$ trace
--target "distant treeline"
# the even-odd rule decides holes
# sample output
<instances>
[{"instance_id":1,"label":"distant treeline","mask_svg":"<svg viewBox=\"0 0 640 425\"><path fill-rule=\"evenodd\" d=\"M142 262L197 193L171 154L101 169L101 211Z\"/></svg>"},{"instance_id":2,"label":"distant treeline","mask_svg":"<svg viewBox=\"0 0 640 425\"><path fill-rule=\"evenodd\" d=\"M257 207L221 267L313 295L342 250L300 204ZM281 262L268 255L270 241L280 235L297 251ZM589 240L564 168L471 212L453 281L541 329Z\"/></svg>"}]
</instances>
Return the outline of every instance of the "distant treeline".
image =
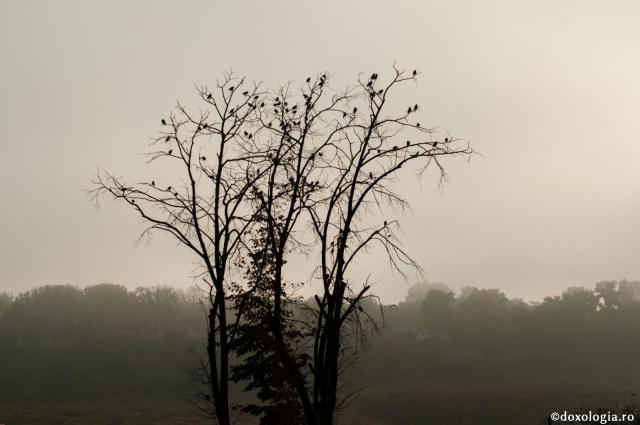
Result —
<instances>
[{"instance_id":1,"label":"distant treeline","mask_svg":"<svg viewBox=\"0 0 640 425\"><path fill-rule=\"evenodd\" d=\"M572 286L560 296L547 297L540 303L527 303L517 299L509 299L497 289L463 288L457 296L442 285L421 284L413 287L406 301L396 307L390 306L383 307L387 332L372 340L373 346L358 369L358 377L370 382L385 381L411 381L463 379L502 379L575 375L606 378L610 373L640 373L640 281L601 281L592 289Z\"/></svg>"},{"instance_id":2,"label":"distant treeline","mask_svg":"<svg viewBox=\"0 0 640 425\"><path fill-rule=\"evenodd\" d=\"M0 394L5 389L11 389L8 395L87 396L139 393L179 393L188 382L188 373L196 362L198 351L204 344L204 317L200 306L193 297L189 298L184 292L169 287L141 288L131 292L121 285L100 284L82 289L70 286L43 286L12 298L6 294L0 296Z\"/></svg>"},{"instance_id":3,"label":"distant treeline","mask_svg":"<svg viewBox=\"0 0 640 425\"><path fill-rule=\"evenodd\" d=\"M423 382L427 380L492 379L555 376L559 374L596 374L640 372L640 282L623 281L598 282L594 289L570 288L560 296L546 298L541 303L530 303L508 298L496 289L464 288L456 295L443 285L419 284L412 287L406 301L396 306L366 304L364 312L383 323L380 334L370 334L370 348L360 354L360 360L345 378L355 384L372 384L388 382ZM206 326L197 291L186 292L168 287L142 288L131 291L120 285L101 284L81 289L70 286L45 286L14 296L0 293L0 396L41 396L112 395L140 393L188 394L190 375L198 366L198 359L205 345Z\"/></svg>"}]
</instances>

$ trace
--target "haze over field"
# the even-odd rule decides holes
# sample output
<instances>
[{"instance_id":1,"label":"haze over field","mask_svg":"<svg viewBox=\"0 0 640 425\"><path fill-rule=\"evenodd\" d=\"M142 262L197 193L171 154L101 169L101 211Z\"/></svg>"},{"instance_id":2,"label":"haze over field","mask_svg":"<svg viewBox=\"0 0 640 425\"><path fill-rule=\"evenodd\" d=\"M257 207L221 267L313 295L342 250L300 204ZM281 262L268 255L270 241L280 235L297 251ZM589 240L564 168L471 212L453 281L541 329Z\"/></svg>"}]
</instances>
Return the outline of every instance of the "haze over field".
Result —
<instances>
[{"instance_id":1,"label":"haze over field","mask_svg":"<svg viewBox=\"0 0 640 425\"><path fill-rule=\"evenodd\" d=\"M359 72L388 76L393 64L423 72L420 83L407 102L420 98L422 124L468 140L481 155L449 166L450 180L442 194L434 178L426 178L421 185L409 177L402 190L412 198L413 211L403 219L405 246L426 269L428 280L446 282L453 288L469 285L502 289L509 297L537 299L575 285L588 285L603 279L637 279L640 274L640 166L640 55L640 3L632 1L609 3L598 1L479 2L439 1L216 2L212 1L103 2L35 0L5 3L0 18L0 54L3 62L0 95L0 221L0 289L18 292L42 284L68 283L82 286L108 280L132 287L149 284L191 285L192 259L160 234L149 244L133 245L143 228L130 211L108 202L97 212L86 193L97 165L132 179L140 175L149 137L155 135L160 122L179 98L188 106L194 95L194 84L212 84L228 68L271 86L288 80L297 83L326 69L339 82L353 81ZM360 279L370 274L384 303L404 299L408 286L390 272L382 256L375 252L360 266Z\"/></svg>"}]
</instances>

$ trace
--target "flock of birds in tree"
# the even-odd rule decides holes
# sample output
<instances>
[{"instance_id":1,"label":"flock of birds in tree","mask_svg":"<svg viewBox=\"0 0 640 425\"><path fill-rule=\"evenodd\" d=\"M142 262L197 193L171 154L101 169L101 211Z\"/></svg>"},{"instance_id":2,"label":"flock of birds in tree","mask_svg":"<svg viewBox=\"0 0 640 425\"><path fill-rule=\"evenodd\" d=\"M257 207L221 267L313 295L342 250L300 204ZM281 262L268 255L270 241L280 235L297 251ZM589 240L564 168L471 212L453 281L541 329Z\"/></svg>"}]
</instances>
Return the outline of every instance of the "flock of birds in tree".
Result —
<instances>
[{"instance_id":1,"label":"flock of birds in tree","mask_svg":"<svg viewBox=\"0 0 640 425\"><path fill-rule=\"evenodd\" d=\"M276 97L274 105L276 114L280 112L277 108L281 106L284 112L297 112L297 105L293 105L290 109L287 102ZM372 97L376 95L382 95L385 91L381 89L376 92L373 87L378 77L378 73L373 73L370 77L366 85ZM417 103L412 107L408 107L407 111L407 115L416 112L419 107ZM318 84L321 88L326 82L326 74L323 74L320 78ZM311 100L310 96L304 94L305 102L308 108ZM166 119L161 119L161 124L164 126L168 125ZM244 131L245 137L252 138L252 134ZM412 70L412 77L417 77L417 70ZM374 174L369 171L369 179L374 180ZM207 100L212 100L212 93L206 95ZM358 108L354 106L353 111L353 115L357 114ZM307 77L305 81L308 85L311 81L311 77ZM232 92L237 87L231 86L227 89ZM241 94L245 96L249 96L249 91L245 91ZM201 155L200 160L206 162L206 157ZM151 186L156 187L156 182L152 179ZM167 155L172 155L172 148L167 151ZM342 115L344 119L348 114L345 110ZM171 140L171 136L167 136L165 139L167 142ZM250 107L255 108L256 104L248 103ZM166 190L170 192L173 188L169 185ZM253 101L259 100L259 96L255 95ZM385 219L384 228L388 227L388 223ZM405 145L410 146L411 142L407 140ZM261 102L259 107L264 107L265 103ZM436 147L437 142L433 142L431 146ZM393 146L391 150L396 151L397 146ZM318 152L318 156L322 157L324 153ZM415 127L420 128L420 123L418 122ZM445 142L449 142L449 138L445 138ZM271 121L267 127L272 127ZM231 108L230 112L233 113L235 110ZM199 125L198 130L203 129ZM204 128L208 127L205 123ZM376 152L381 153L379 149Z\"/></svg>"}]
</instances>

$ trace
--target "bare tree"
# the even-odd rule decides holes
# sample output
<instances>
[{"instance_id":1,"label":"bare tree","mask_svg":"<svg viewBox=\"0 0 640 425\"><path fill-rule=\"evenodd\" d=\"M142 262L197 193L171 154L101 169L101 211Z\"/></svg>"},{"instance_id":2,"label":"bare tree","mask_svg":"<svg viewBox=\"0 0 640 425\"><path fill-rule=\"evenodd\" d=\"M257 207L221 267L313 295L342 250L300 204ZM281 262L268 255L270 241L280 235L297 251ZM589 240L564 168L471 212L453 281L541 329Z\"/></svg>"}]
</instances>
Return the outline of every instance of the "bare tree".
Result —
<instances>
[{"instance_id":1,"label":"bare tree","mask_svg":"<svg viewBox=\"0 0 640 425\"><path fill-rule=\"evenodd\" d=\"M205 87L198 91L208 108L195 117L182 106L163 124L164 131L154 144L161 147L150 154L149 163L167 159L180 166L182 182L171 187L153 181L129 185L110 174L97 174L95 198L106 192L136 210L149 225L147 231L164 230L197 255L203 266L202 277L208 286L210 303L207 380L217 421L223 425L230 424L229 405L230 354L233 350L245 360L258 359L290 391L285 398L270 395L266 375L252 366L234 368L234 376L254 381L247 387L260 390L272 403L302 411L289 416L300 418L307 425L333 425L347 334L362 338L363 300L371 294L369 284L356 285L351 276L352 267L359 257L378 244L387 255L391 268L404 274L407 267L420 271L419 265L404 251L398 237L399 222L386 218L380 223L371 218L394 209L406 209L409 205L394 188L405 165L415 164L419 176L432 165L445 178L443 158L472 154L469 144L449 137L441 138L415 121L419 105L401 106L388 104L395 87L417 80L417 71L408 74L395 68L392 77L383 85L376 73L339 93L329 87L327 74L308 79L298 93L288 85L276 91L261 92L258 84L246 91L244 82L227 75L212 94ZM287 260L295 252L318 259L312 278L321 283L322 290L315 297L311 320L303 321L293 311L285 276ZM269 334L258 343L245 339L256 329ZM230 277L235 265L246 268L244 276ZM309 347L298 347L304 334ZM292 403L290 394L296 394L299 403ZM233 321L227 314L233 308Z\"/></svg>"},{"instance_id":2,"label":"bare tree","mask_svg":"<svg viewBox=\"0 0 640 425\"><path fill-rule=\"evenodd\" d=\"M257 112L261 108L263 95L258 84L247 84L227 73L211 92L207 87L198 87L198 93L205 107L195 114L179 104L169 118L161 120L162 132L152 143L153 151L148 154L148 163L166 165L174 176L168 181L161 175L142 182L128 183L110 173L98 172L92 193L97 203L103 194L110 195L135 210L148 226L141 237L155 230L167 233L196 255L202 267L200 276L206 285L210 304L208 313L207 376L208 389L202 396L211 400L216 419L220 425L230 425L229 384L230 343L233 338L227 302L232 283L230 275L233 263L244 249L245 237L254 224L254 211L246 207L254 184L269 169L260 167L264 162L262 147L255 142L253 134L260 125Z\"/></svg>"},{"instance_id":3,"label":"bare tree","mask_svg":"<svg viewBox=\"0 0 640 425\"><path fill-rule=\"evenodd\" d=\"M404 165L416 164L419 177L430 165L437 168L442 182L445 176L443 158L473 153L468 143L448 137L438 139L433 130L422 127L415 119L419 105L404 106L401 112L388 112L399 107L389 107L389 97L396 86L417 80L418 72L406 73L394 68L394 74L386 84L380 84L377 73L342 92L335 92L328 88L328 77L324 74L307 80L300 96L290 93L289 85L272 96L270 108L261 111L261 121L278 141L269 155L272 165L268 175L258 182L258 209L263 210L267 225L267 243L273 263L271 330L274 336L276 351L298 393L307 425L332 425L336 407L345 329L348 324L361 336L363 310L360 304L371 288L367 284L357 287L350 279L349 272L356 259L376 243L385 251L392 267L403 275L407 267L420 271L420 266L405 252L397 236L398 222L386 219L377 224L368 219L374 209L384 213L388 207L406 209L409 205L394 188ZM315 321L309 325L313 342L311 361L299 368L284 335L284 273L287 255L295 249L313 253L315 245L319 261L314 278L322 282L323 291L316 296Z\"/></svg>"}]
</instances>

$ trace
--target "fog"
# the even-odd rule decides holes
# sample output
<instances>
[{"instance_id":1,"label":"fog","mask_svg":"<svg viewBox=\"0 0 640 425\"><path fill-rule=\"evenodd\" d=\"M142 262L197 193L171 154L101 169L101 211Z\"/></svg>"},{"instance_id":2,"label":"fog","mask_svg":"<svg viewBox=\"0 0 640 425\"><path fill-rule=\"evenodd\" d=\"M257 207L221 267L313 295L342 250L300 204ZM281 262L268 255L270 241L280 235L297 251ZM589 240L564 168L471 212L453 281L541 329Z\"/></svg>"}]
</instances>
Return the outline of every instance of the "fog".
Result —
<instances>
[{"instance_id":1,"label":"fog","mask_svg":"<svg viewBox=\"0 0 640 425\"><path fill-rule=\"evenodd\" d=\"M3 76L0 80L0 178L2 231L0 238L0 289L18 292L43 284L68 283L83 286L109 280L132 287L151 284L192 285L193 258L161 234L149 243L134 243L144 227L133 213L110 203L97 210L85 193L98 166L132 179L141 174L149 137L157 133L160 118L179 100L193 99L194 85L211 83L229 68L272 87L328 70L338 82L354 81L359 73L379 72L383 79L394 64L423 72L418 86L408 101L421 100L421 122L469 141L479 154L467 162L450 163L448 182L442 192L434 179L408 179L402 190L412 201L413 210L402 219L405 246L426 270L429 281L445 282L453 288L470 285L502 289L509 297L539 299L573 285L591 285L601 280L640 277L640 169L637 165L640 103L639 3L630 1L607 3L597 1L481 2L443 1L214 2L42 1L5 2L0 19L0 50ZM362 280L370 273L377 293L389 304L404 298L410 284L390 272L377 253L360 265Z\"/></svg>"}]
</instances>

